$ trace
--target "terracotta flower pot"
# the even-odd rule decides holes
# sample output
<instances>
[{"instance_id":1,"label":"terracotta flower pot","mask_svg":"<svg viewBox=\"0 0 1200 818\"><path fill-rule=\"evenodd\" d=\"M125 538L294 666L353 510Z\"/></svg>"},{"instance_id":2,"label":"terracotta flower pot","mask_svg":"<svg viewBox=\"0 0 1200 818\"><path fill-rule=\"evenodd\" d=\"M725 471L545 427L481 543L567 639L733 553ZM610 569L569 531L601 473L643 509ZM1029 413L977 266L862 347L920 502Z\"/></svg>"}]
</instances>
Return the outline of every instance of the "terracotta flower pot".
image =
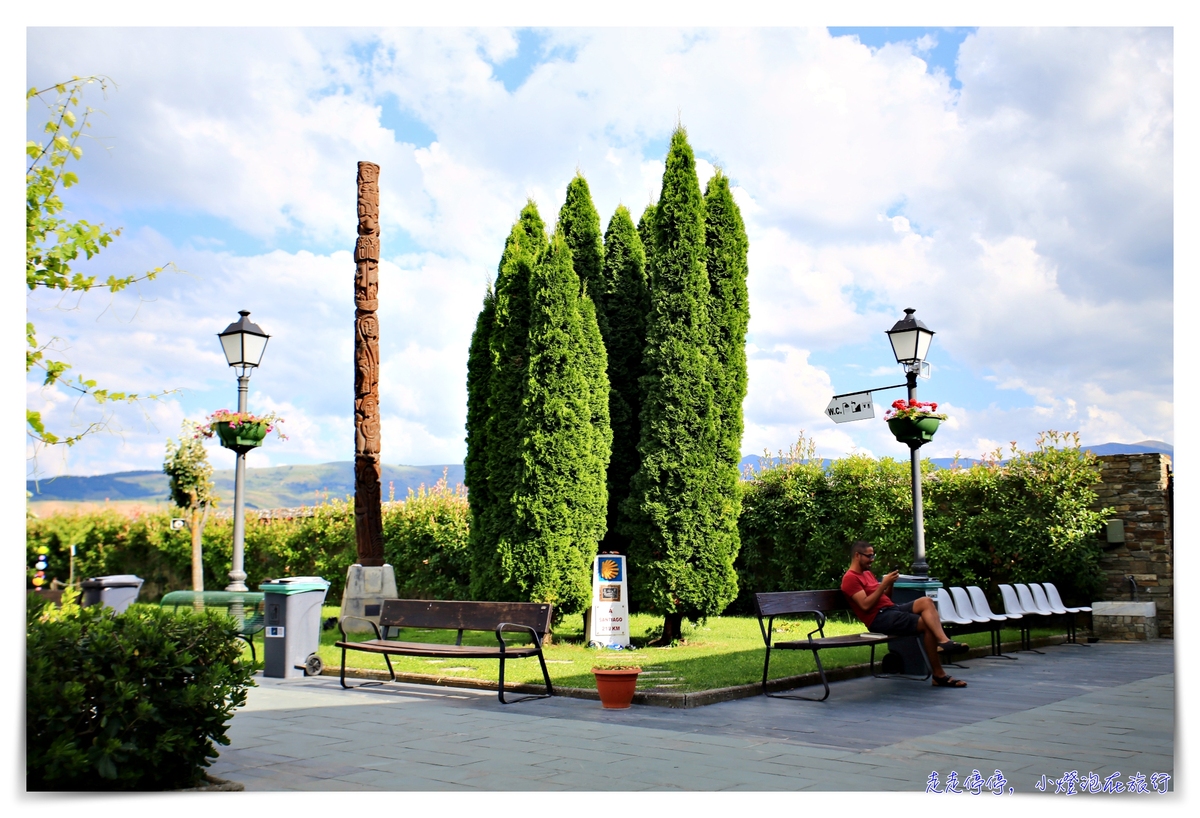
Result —
<instances>
[{"instance_id":1,"label":"terracotta flower pot","mask_svg":"<svg viewBox=\"0 0 1200 818\"><path fill-rule=\"evenodd\" d=\"M636 688L637 680L641 667L593 667L592 671L596 678L597 689L599 693L602 706L608 709L626 709L630 707Z\"/></svg>"},{"instance_id":2,"label":"terracotta flower pot","mask_svg":"<svg viewBox=\"0 0 1200 818\"><path fill-rule=\"evenodd\" d=\"M928 416L919 416L914 418L900 417L889 419L887 422L892 433L899 442L929 442L940 425L940 419Z\"/></svg>"},{"instance_id":3,"label":"terracotta flower pot","mask_svg":"<svg viewBox=\"0 0 1200 818\"><path fill-rule=\"evenodd\" d=\"M267 432L267 427L265 423L240 423L236 428L227 422L217 422L212 425L220 440L223 447L235 450L252 448L261 446Z\"/></svg>"}]
</instances>

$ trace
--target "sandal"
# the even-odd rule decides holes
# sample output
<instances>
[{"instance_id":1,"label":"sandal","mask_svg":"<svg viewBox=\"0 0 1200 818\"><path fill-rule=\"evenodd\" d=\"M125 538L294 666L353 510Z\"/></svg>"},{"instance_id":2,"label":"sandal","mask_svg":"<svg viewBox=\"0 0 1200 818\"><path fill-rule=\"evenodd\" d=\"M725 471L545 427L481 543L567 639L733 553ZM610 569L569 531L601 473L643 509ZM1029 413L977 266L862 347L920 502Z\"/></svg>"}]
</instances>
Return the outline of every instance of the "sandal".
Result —
<instances>
[{"instance_id":1,"label":"sandal","mask_svg":"<svg viewBox=\"0 0 1200 818\"><path fill-rule=\"evenodd\" d=\"M968 687L965 681L947 675L941 677L933 676L933 686L963 688Z\"/></svg>"},{"instance_id":2,"label":"sandal","mask_svg":"<svg viewBox=\"0 0 1200 818\"><path fill-rule=\"evenodd\" d=\"M970 646L964 643L951 640L947 641L939 644L938 647L943 653L948 655L970 651Z\"/></svg>"}]
</instances>

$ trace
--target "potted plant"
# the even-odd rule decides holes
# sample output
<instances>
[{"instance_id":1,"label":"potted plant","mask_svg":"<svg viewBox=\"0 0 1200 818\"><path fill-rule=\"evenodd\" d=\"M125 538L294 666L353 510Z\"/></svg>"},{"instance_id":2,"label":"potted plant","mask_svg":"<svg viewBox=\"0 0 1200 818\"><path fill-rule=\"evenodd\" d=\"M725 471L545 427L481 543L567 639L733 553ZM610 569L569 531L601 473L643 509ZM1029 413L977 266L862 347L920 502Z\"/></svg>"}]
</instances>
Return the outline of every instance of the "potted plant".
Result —
<instances>
[{"instance_id":1,"label":"potted plant","mask_svg":"<svg viewBox=\"0 0 1200 818\"><path fill-rule=\"evenodd\" d=\"M927 403L900 399L892 402L892 408L884 415L891 431L898 441L905 443L916 443L920 445L931 440L941 421L949 418L946 414L937 412L938 403L934 402Z\"/></svg>"},{"instance_id":2,"label":"potted plant","mask_svg":"<svg viewBox=\"0 0 1200 818\"><path fill-rule=\"evenodd\" d=\"M611 666L609 667L593 667L592 671L595 676L600 699L603 707L609 709L626 709L630 707L636 688L637 679L642 669L638 666Z\"/></svg>"},{"instance_id":3,"label":"potted plant","mask_svg":"<svg viewBox=\"0 0 1200 818\"><path fill-rule=\"evenodd\" d=\"M266 435L274 430L282 440L288 439L277 426L284 421L274 413L258 416L248 412L231 412L221 408L208 416L205 423L197 427L197 436L212 437L215 433L223 447L241 452L260 446Z\"/></svg>"}]
</instances>

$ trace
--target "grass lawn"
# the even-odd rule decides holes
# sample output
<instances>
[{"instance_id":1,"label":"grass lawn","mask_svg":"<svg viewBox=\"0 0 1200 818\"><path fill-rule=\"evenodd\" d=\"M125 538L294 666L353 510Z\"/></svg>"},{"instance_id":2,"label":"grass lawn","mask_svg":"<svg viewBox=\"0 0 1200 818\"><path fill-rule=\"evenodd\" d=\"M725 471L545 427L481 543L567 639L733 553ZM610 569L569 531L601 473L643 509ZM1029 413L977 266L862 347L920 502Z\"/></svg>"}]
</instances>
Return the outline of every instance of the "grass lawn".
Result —
<instances>
[{"instance_id":1,"label":"grass lawn","mask_svg":"<svg viewBox=\"0 0 1200 818\"><path fill-rule=\"evenodd\" d=\"M756 617L720 616L694 626L684 621L682 642L673 647L647 648L648 632L662 624L661 617L643 614L631 615L631 639L634 649L626 651L586 648L581 615L567 615L555 629L553 643L544 651L553 684L568 687L595 688L592 666L637 665L643 669L638 681L638 691L692 692L760 682L765 649ZM446 677L495 681L499 672L497 660L447 659L394 656L390 658L396 671ZM807 651L776 651L771 660L771 679L815 671L812 654ZM869 661L870 647L823 651L822 662L827 669ZM541 683L541 674L536 658L506 662L506 681ZM327 668L339 669L342 651L333 645L341 636L336 628L322 632L319 654ZM809 619L785 621L775 620L776 640L804 638L816 625ZM456 632L408 629L391 636L406 641L452 642ZM347 667L386 670L383 656L351 651L347 653ZM865 630L859 621L832 617L826 622L825 635L855 633ZM464 644L496 645L494 632L465 632ZM990 645L988 633L955 636L975 647ZM338 617L339 607L325 605L321 618ZM1003 641L1017 641L1019 633L1015 629L1002 631ZM1033 639L1061 631L1034 630ZM373 634L354 634L353 640L373 639ZM877 649L876 661L886 652L885 646ZM260 658L262 634L255 639Z\"/></svg>"}]
</instances>

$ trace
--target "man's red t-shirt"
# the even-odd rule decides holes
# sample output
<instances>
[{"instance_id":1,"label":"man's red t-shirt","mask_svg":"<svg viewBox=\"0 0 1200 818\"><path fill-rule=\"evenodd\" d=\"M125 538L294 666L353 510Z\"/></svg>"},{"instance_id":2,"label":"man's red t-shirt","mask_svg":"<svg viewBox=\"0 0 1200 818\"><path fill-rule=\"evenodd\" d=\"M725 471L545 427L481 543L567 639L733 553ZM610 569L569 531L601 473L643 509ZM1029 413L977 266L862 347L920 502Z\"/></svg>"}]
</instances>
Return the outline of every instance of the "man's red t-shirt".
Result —
<instances>
[{"instance_id":1,"label":"man's red t-shirt","mask_svg":"<svg viewBox=\"0 0 1200 818\"><path fill-rule=\"evenodd\" d=\"M849 569L843 577L841 584L841 590L846 597L852 610L868 628L881 608L895 605L886 594L882 594L874 607L864 613L859 611L857 606L853 601L853 596L861 589L869 596L880 584L870 570L859 573Z\"/></svg>"}]
</instances>

